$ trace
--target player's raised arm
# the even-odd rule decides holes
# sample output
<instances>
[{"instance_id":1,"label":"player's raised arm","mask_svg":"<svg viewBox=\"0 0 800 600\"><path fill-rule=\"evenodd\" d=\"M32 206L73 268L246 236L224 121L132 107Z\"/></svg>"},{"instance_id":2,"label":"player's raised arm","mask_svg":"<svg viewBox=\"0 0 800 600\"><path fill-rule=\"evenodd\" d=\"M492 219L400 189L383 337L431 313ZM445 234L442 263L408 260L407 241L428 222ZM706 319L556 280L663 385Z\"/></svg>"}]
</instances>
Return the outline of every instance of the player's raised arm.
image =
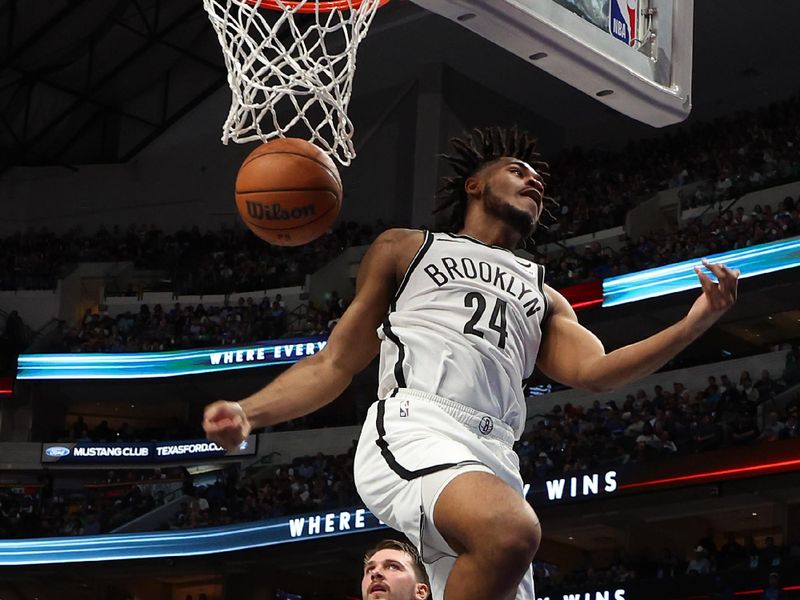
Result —
<instances>
[{"instance_id":1,"label":"player's raised arm","mask_svg":"<svg viewBox=\"0 0 800 600\"><path fill-rule=\"evenodd\" d=\"M703 261L705 266L717 277L719 284L715 283L697 267L696 269L703 291L683 320L648 338L607 353L597 337L578 323L575 313L564 297L551 288L547 289L553 311L547 324L536 364L548 377L570 386L591 391L608 391L651 374L701 335L733 305L736 299L739 272L720 265L713 265Z\"/></svg>"},{"instance_id":2,"label":"player's raised arm","mask_svg":"<svg viewBox=\"0 0 800 600\"><path fill-rule=\"evenodd\" d=\"M298 362L260 391L239 402L218 401L205 408L203 426L209 439L227 447L238 445L249 433L252 428L268 426L308 414L331 402L343 392L356 374L365 368L378 353L380 344L376 330L386 315L392 297L395 292L398 254L397 246L406 241L410 232L402 230L389 230L380 235L368 250L360 266L354 299L332 332L327 344L319 353Z\"/></svg>"}]
</instances>

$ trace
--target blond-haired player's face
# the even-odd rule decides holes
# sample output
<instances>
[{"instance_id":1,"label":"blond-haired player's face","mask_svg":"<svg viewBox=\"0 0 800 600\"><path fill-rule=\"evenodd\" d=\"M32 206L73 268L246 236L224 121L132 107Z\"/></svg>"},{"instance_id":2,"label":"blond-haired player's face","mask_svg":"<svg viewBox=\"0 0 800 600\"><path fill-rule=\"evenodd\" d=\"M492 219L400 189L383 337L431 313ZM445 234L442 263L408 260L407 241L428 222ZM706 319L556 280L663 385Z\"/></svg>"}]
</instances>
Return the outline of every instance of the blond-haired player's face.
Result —
<instances>
[{"instance_id":1,"label":"blond-haired player's face","mask_svg":"<svg viewBox=\"0 0 800 600\"><path fill-rule=\"evenodd\" d=\"M365 565L362 580L362 600L424 600L427 596L427 585L417 582L412 563L410 557L403 551L391 549L383 549L375 553Z\"/></svg>"},{"instance_id":2,"label":"blond-haired player's face","mask_svg":"<svg viewBox=\"0 0 800 600\"><path fill-rule=\"evenodd\" d=\"M485 211L508 223L525 238L531 234L542 212L544 192L544 184L541 176L531 165L519 159L504 157L487 166L477 177L483 184L481 194Z\"/></svg>"}]
</instances>

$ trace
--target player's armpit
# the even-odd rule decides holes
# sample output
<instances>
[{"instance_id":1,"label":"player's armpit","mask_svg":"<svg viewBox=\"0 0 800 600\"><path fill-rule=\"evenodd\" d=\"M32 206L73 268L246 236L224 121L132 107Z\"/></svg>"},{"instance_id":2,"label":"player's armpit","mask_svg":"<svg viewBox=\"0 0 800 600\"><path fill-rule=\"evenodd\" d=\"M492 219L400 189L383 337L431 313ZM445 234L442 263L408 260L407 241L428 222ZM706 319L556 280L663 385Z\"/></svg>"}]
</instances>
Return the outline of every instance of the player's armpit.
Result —
<instances>
[{"instance_id":1,"label":"player's armpit","mask_svg":"<svg viewBox=\"0 0 800 600\"><path fill-rule=\"evenodd\" d=\"M356 296L332 332L327 345L318 353L298 362L264 388L240 402L246 416L253 428L269 426L311 413L337 398L351 382L353 376L365 368L379 351L379 341L376 331L386 314L396 288L399 265L415 243L418 249L422 239L422 232L409 232L402 230L390 230L380 235L372 245L362 261L358 276ZM419 240L413 239L415 233Z\"/></svg>"},{"instance_id":2,"label":"player's armpit","mask_svg":"<svg viewBox=\"0 0 800 600\"><path fill-rule=\"evenodd\" d=\"M332 332L327 345L322 352L323 358L331 362L332 366L352 376L364 369L378 353L380 345L377 329L387 314L392 298L397 288L398 259L404 254L402 247L409 241L409 236L416 234L421 240L421 233L397 229L392 229L384 232L375 240L361 262L357 279L356 292L354 299Z\"/></svg>"}]
</instances>

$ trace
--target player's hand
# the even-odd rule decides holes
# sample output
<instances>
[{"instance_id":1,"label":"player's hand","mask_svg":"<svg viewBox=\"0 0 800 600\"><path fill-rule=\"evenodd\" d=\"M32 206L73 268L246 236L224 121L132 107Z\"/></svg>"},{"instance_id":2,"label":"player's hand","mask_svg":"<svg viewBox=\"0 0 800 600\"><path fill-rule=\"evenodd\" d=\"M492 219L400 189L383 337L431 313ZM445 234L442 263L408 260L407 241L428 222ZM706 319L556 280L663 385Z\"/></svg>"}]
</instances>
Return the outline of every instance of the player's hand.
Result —
<instances>
[{"instance_id":1,"label":"player's hand","mask_svg":"<svg viewBox=\"0 0 800 600\"><path fill-rule=\"evenodd\" d=\"M717 277L718 283L714 282L700 267L695 267L695 271L701 284L703 293L695 302L688 314L687 318L692 326L697 327L704 331L720 318L736 302L737 296L738 279L740 274L740 270L733 270L721 264L712 264L703 258L702 264Z\"/></svg>"},{"instance_id":2,"label":"player's hand","mask_svg":"<svg viewBox=\"0 0 800 600\"><path fill-rule=\"evenodd\" d=\"M205 407L203 425L207 438L228 450L238 447L250 434L251 427L243 409L239 403L226 401L217 401Z\"/></svg>"}]
</instances>

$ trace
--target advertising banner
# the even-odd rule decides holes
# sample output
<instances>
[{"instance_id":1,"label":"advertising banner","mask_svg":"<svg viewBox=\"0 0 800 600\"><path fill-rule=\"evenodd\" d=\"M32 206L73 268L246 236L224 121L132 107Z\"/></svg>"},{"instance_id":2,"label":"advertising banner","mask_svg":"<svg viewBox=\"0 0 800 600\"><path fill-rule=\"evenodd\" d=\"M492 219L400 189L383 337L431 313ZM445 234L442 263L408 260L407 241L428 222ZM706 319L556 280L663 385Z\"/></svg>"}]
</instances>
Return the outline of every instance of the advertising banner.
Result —
<instances>
[{"instance_id":1,"label":"advertising banner","mask_svg":"<svg viewBox=\"0 0 800 600\"><path fill-rule=\"evenodd\" d=\"M188 462L244 455L252 455L256 454L257 437L251 434L238 448L228 451L214 443L204 439L166 442L129 442L114 443L92 442L57 443L46 443L42 445L41 463L53 464L140 463Z\"/></svg>"}]
</instances>

